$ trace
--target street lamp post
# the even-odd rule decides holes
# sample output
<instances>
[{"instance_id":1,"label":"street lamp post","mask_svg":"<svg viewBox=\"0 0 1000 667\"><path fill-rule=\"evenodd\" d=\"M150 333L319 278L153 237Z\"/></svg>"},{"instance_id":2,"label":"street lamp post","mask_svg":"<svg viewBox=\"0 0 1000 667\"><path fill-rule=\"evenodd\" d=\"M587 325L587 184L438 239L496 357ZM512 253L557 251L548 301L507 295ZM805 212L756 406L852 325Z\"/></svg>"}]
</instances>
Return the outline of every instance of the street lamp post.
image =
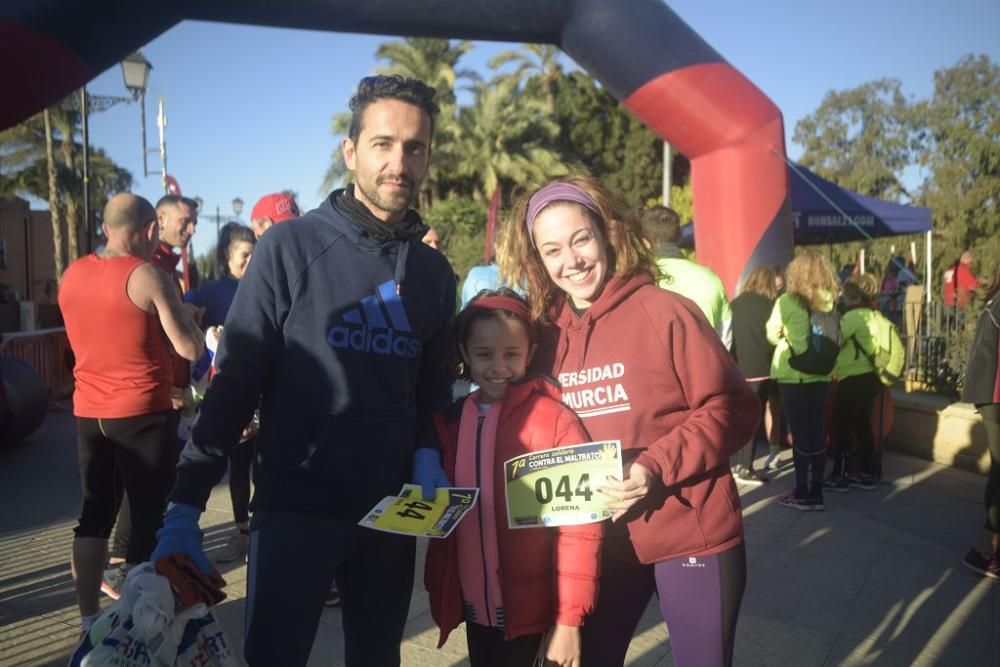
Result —
<instances>
[{"instance_id":1,"label":"street lamp post","mask_svg":"<svg viewBox=\"0 0 1000 667\"><path fill-rule=\"evenodd\" d=\"M83 151L83 204L87 251L91 253L95 231L92 227L92 216L90 208L90 190L89 113L93 111L103 111L118 103L126 103L139 99L141 108L141 120L144 176L150 176L147 166L147 154L145 130L145 94L152 66L139 52L135 52L121 62L124 84L132 92L132 98L88 94L85 84L80 90L78 102L81 114L81 123ZM166 147L164 137L166 118L161 97L159 103L158 124L160 132L161 176L164 189L166 192Z\"/></svg>"},{"instance_id":2,"label":"street lamp post","mask_svg":"<svg viewBox=\"0 0 1000 667\"><path fill-rule=\"evenodd\" d=\"M231 202L234 218L227 218L227 222L238 222L244 207L244 202L241 198L237 196ZM210 219L214 218L217 235L217 244L221 234L221 207L217 205L214 216L209 216ZM195 196L193 199L197 205L199 214L204 209L204 200L199 196Z\"/></svg>"},{"instance_id":3,"label":"street lamp post","mask_svg":"<svg viewBox=\"0 0 1000 667\"><path fill-rule=\"evenodd\" d=\"M80 90L80 103L82 114L83 173L83 194L84 228L86 236L87 255L92 252L92 238L89 184L89 125L88 94L85 85ZM70 233L77 234L75 220L70 226Z\"/></svg>"},{"instance_id":4,"label":"street lamp post","mask_svg":"<svg viewBox=\"0 0 1000 667\"><path fill-rule=\"evenodd\" d=\"M125 86L132 92L133 98L140 100L141 122L141 135L144 178L159 173L164 193L168 193L167 183L166 150L164 131L167 123L162 95L159 99L158 107L157 124L159 132L159 148L147 149L146 130L145 93L148 86L149 76L152 66L138 50L122 60L122 69ZM161 162L161 170L157 172L150 172L148 168L148 153L159 151Z\"/></svg>"},{"instance_id":5,"label":"street lamp post","mask_svg":"<svg viewBox=\"0 0 1000 667\"><path fill-rule=\"evenodd\" d=\"M90 205L90 162L89 139L89 115L91 111L103 111L119 103L128 103L134 100L126 97L98 95L89 95L85 85L80 89L78 104L81 115L81 137L83 152L83 207L84 225L87 253L92 252L95 232L92 228L92 217ZM74 229L70 232L75 234L78 232Z\"/></svg>"}]
</instances>

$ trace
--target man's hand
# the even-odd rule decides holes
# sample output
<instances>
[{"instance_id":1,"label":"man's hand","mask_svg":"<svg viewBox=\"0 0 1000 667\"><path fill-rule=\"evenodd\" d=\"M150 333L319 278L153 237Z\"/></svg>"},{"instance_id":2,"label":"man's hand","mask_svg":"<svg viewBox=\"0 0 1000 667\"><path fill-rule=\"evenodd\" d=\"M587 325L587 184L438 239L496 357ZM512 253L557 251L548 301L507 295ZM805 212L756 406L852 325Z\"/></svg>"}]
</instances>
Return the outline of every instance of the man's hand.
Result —
<instances>
[{"instance_id":1,"label":"man's hand","mask_svg":"<svg viewBox=\"0 0 1000 667\"><path fill-rule=\"evenodd\" d=\"M554 665L560 667L580 667L582 646L579 627L568 626L556 624L543 639L539 652L539 662L545 666Z\"/></svg>"},{"instance_id":2,"label":"man's hand","mask_svg":"<svg viewBox=\"0 0 1000 667\"><path fill-rule=\"evenodd\" d=\"M615 499L607 504L608 508L612 510L612 521L616 521L624 515L637 503L647 496L657 482L649 470L637 463L633 463L628 473L628 477L624 482L609 476L604 485L598 489L601 493Z\"/></svg>"},{"instance_id":3,"label":"man's hand","mask_svg":"<svg viewBox=\"0 0 1000 667\"><path fill-rule=\"evenodd\" d=\"M421 486L424 500L433 500L436 496L436 488L441 487L446 487L450 485L449 481L441 465L441 459L439 450L427 447L421 447L416 450L414 455L413 474L414 483Z\"/></svg>"},{"instance_id":4,"label":"man's hand","mask_svg":"<svg viewBox=\"0 0 1000 667\"><path fill-rule=\"evenodd\" d=\"M185 399L185 389L178 387L171 387L170 392L170 397L173 410L183 410L186 404Z\"/></svg>"},{"instance_id":5,"label":"man's hand","mask_svg":"<svg viewBox=\"0 0 1000 667\"><path fill-rule=\"evenodd\" d=\"M205 342L207 349L211 351L213 355L217 352L218 346L221 340L223 328L222 326L209 326L205 332Z\"/></svg>"},{"instance_id":6,"label":"man's hand","mask_svg":"<svg viewBox=\"0 0 1000 667\"><path fill-rule=\"evenodd\" d=\"M178 553L187 555L204 574L209 575L216 571L205 555L202 546L203 534L198 525L198 520L202 512L193 506L181 504L172 504L164 518L162 527L156 532L157 544L150 558L154 562L164 557Z\"/></svg>"},{"instance_id":7,"label":"man's hand","mask_svg":"<svg viewBox=\"0 0 1000 667\"><path fill-rule=\"evenodd\" d=\"M202 319L206 311L206 308L197 306L196 305L184 302L183 305L195 323L200 325Z\"/></svg>"}]
</instances>

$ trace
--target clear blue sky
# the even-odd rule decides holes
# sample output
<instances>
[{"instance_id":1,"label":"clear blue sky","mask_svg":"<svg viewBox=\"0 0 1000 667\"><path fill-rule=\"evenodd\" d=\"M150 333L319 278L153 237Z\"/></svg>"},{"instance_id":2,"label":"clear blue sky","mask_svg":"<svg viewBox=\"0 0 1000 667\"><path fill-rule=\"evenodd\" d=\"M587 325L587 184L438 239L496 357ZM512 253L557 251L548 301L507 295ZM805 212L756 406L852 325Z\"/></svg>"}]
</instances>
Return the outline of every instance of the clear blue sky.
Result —
<instances>
[{"instance_id":1,"label":"clear blue sky","mask_svg":"<svg viewBox=\"0 0 1000 667\"><path fill-rule=\"evenodd\" d=\"M296 191L305 210L316 206L325 195L318 190L337 140L330 132L331 115L345 110L356 82L380 66L373 56L378 45L394 37L329 33L185 21L142 48L154 66L147 95L147 144L157 146L156 101L162 94L166 103L168 171L177 178L185 195L203 197L206 211L232 215L230 200L239 195L245 202L244 221L258 196L287 187ZM785 0L681 0L668 4L717 51L771 97L784 114L789 153L794 159L801 151L790 139L796 122L816 109L828 91L845 89L882 77L900 78L907 96L926 99L933 90L933 72L953 65L966 53L984 53L1000 63L1000 0L843 0L836 4ZM120 105L90 118L91 144L103 148L136 177L134 191L154 201L161 193L158 176L143 178L138 104ZM518 45L480 42L460 64L489 74L485 64L493 54ZM91 94L126 95L119 67L114 66L89 84ZM203 216L195 240L195 252L204 252L214 241L215 225ZM149 154L150 169L159 169L159 154Z\"/></svg>"}]
</instances>

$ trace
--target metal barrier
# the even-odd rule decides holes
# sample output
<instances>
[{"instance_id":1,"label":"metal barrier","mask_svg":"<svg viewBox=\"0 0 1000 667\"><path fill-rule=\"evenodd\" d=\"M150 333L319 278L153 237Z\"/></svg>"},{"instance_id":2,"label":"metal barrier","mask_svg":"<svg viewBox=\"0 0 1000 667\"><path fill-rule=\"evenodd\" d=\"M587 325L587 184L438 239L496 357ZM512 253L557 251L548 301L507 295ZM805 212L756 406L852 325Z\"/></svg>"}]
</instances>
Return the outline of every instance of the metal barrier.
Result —
<instances>
[{"instance_id":1,"label":"metal barrier","mask_svg":"<svg viewBox=\"0 0 1000 667\"><path fill-rule=\"evenodd\" d=\"M60 399L70 396L73 392L74 382L71 366L68 362L69 345L64 328L53 328L33 331L4 333L0 352L22 360L31 365L44 381L48 390L49 398Z\"/></svg>"},{"instance_id":2,"label":"metal barrier","mask_svg":"<svg viewBox=\"0 0 1000 667\"><path fill-rule=\"evenodd\" d=\"M904 306L901 331L907 350L906 391L925 391L958 400L960 396L968 353L974 332L976 310L958 310L935 301L929 304L908 298Z\"/></svg>"}]
</instances>

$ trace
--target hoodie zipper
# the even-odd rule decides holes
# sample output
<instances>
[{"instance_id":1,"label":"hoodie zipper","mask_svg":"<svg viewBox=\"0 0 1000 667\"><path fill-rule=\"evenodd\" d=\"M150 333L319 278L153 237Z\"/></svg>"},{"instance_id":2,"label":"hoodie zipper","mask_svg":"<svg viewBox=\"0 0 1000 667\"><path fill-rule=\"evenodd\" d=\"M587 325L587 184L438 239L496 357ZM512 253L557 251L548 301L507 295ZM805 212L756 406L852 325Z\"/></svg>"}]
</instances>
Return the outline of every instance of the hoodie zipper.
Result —
<instances>
[{"instance_id":1,"label":"hoodie zipper","mask_svg":"<svg viewBox=\"0 0 1000 667\"><path fill-rule=\"evenodd\" d=\"M489 583L487 566L485 544L483 532L484 521L482 508L483 502L478 502L477 507L480 527L479 536L481 548L483 567L485 609L487 616L488 625L492 626L491 604L489 596ZM482 488L481 469L481 452L482 454L481 441L482 431L485 420L485 415L479 414L477 418L476 447L476 479L477 487Z\"/></svg>"}]
</instances>

